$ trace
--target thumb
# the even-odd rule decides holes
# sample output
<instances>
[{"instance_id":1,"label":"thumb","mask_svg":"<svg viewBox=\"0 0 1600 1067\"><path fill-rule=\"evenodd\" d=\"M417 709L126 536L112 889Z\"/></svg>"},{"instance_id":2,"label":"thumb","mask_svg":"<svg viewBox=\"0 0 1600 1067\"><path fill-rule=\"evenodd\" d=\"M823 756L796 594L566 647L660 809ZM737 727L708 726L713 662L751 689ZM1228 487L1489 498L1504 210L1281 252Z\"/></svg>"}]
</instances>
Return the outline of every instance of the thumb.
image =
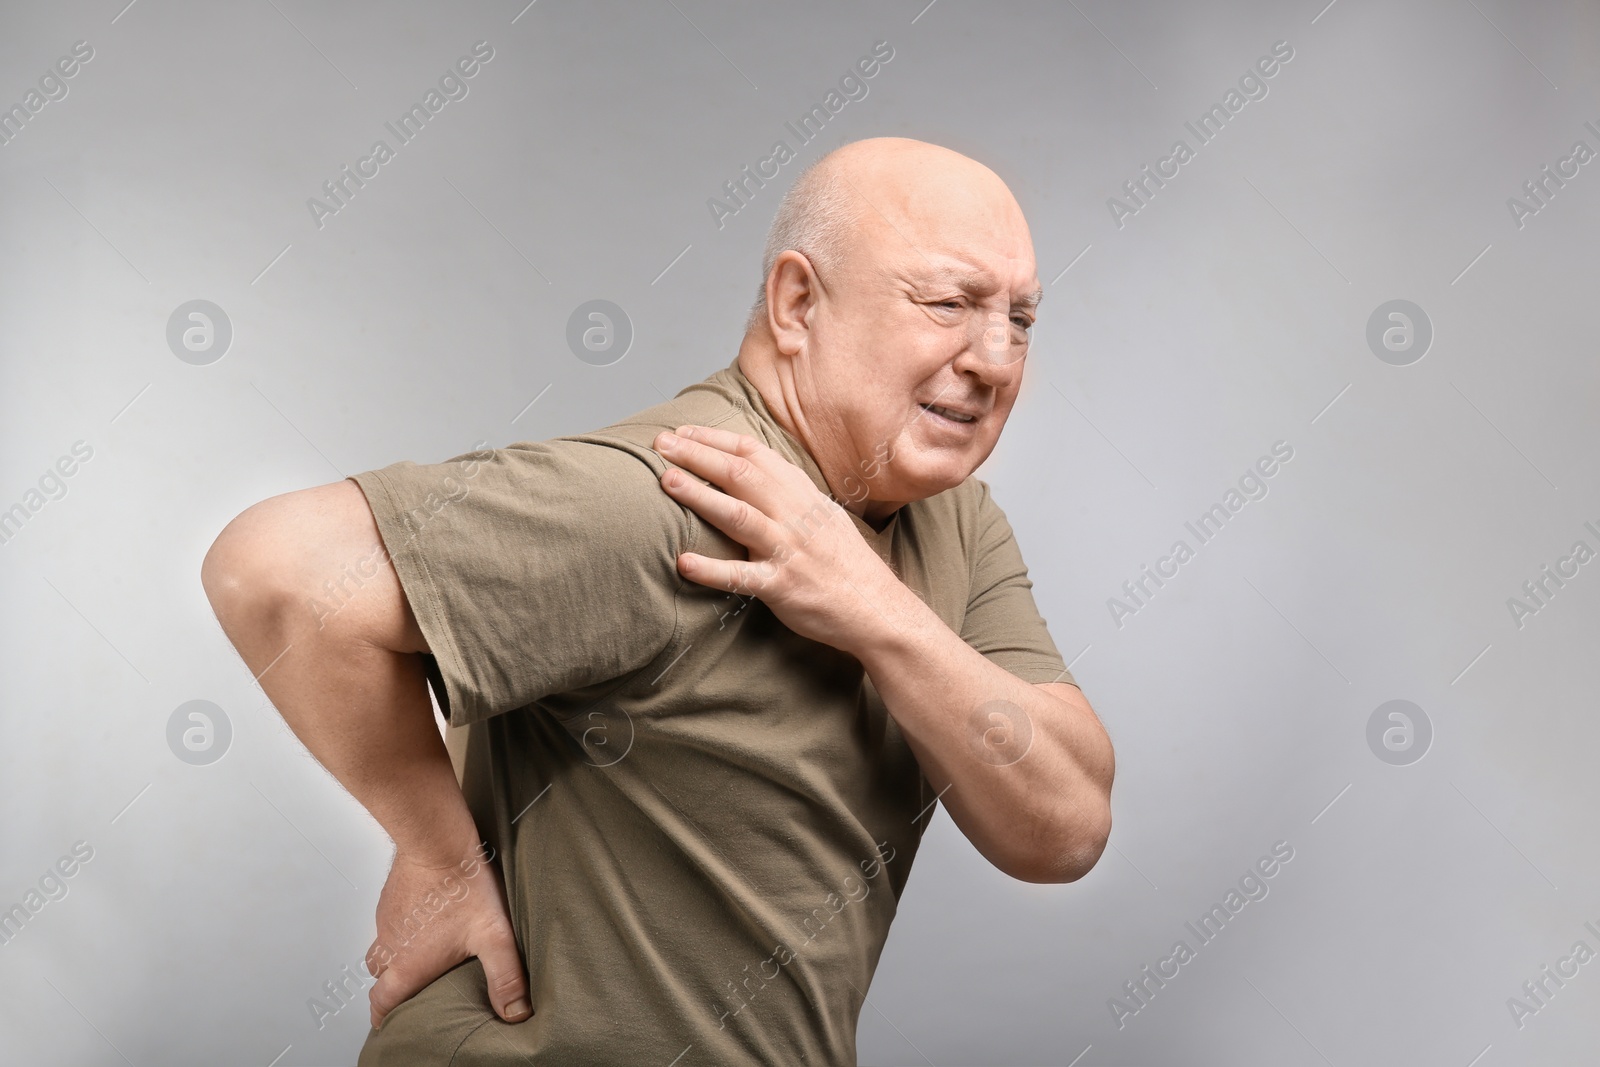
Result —
<instances>
[{"instance_id":1,"label":"thumb","mask_svg":"<svg viewBox=\"0 0 1600 1067\"><path fill-rule=\"evenodd\" d=\"M384 968L378 977L376 982L368 992L371 1026L375 1029L379 1028L387 1015L417 992L419 988L409 987L394 968Z\"/></svg>"},{"instance_id":2,"label":"thumb","mask_svg":"<svg viewBox=\"0 0 1600 1067\"><path fill-rule=\"evenodd\" d=\"M523 966L510 923L502 923L477 946L477 955L484 970L489 998L494 1010L506 1021L514 1023L524 1021L533 1015Z\"/></svg>"}]
</instances>

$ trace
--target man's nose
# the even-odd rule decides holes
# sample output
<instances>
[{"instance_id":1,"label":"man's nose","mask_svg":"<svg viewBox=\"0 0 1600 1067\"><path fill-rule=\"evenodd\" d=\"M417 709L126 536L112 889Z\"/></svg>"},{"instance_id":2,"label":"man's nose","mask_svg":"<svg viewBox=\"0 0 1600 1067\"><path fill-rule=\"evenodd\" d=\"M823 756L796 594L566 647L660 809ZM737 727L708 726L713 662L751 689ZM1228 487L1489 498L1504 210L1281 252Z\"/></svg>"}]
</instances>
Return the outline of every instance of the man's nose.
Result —
<instances>
[{"instance_id":1,"label":"man's nose","mask_svg":"<svg viewBox=\"0 0 1600 1067\"><path fill-rule=\"evenodd\" d=\"M974 316L972 334L966 347L958 360L958 370L969 370L976 373L988 383L998 385L1007 381L1019 366L1026 351L1026 343L1018 343L1014 337L1016 328L1007 316L997 311L991 311L982 317Z\"/></svg>"}]
</instances>

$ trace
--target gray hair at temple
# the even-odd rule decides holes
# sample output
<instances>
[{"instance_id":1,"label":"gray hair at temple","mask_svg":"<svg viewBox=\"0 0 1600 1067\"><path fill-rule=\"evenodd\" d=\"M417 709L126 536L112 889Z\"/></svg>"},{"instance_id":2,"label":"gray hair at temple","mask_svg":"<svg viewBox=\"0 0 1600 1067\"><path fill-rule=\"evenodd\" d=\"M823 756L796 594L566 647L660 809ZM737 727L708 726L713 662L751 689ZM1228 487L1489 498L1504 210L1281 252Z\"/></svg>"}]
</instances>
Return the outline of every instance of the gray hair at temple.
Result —
<instances>
[{"instance_id":1,"label":"gray hair at temple","mask_svg":"<svg viewBox=\"0 0 1600 1067\"><path fill-rule=\"evenodd\" d=\"M831 151L807 166L784 196L771 225L765 246L758 292L747 319L746 332L756 331L766 318L766 281L778 256L786 250L793 249L806 256L815 270L837 276L833 271L844 259L850 233L861 218L862 208L860 197L828 162Z\"/></svg>"}]
</instances>

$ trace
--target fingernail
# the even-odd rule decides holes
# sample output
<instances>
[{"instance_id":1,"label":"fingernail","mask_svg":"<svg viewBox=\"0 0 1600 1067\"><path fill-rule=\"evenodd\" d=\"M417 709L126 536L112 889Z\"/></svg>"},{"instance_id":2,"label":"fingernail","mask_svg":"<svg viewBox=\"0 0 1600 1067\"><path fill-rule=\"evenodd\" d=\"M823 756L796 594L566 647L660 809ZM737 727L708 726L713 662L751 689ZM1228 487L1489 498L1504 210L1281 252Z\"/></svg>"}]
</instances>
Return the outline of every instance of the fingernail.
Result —
<instances>
[{"instance_id":1,"label":"fingernail","mask_svg":"<svg viewBox=\"0 0 1600 1067\"><path fill-rule=\"evenodd\" d=\"M678 443L678 437L670 432L663 432L660 436L659 441L663 447L671 447Z\"/></svg>"},{"instance_id":2,"label":"fingernail","mask_svg":"<svg viewBox=\"0 0 1600 1067\"><path fill-rule=\"evenodd\" d=\"M516 1001L509 1006L507 1014L511 1018L517 1018L531 1013L531 1005L528 999L523 998Z\"/></svg>"}]
</instances>

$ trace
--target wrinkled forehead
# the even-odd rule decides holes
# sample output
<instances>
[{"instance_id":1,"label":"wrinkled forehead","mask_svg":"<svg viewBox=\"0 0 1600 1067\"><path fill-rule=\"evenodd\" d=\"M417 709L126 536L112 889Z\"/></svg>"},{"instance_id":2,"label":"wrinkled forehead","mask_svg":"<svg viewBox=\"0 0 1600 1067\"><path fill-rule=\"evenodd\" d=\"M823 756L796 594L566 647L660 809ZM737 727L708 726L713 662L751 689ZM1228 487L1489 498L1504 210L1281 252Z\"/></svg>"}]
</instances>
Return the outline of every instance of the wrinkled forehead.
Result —
<instances>
[{"instance_id":1,"label":"wrinkled forehead","mask_svg":"<svg viewBox=\"0 0 1600 1067\"><path fill-rule=\"evenodd\" d=\"M900 276L936 283L953 283L990 293L1003 290L1015 295L1033 293L1038 287L1031 236L1021 211L1004 187L985 189L962 186L925 190L905 185L865 212L855 232L855 250L867 263Z\"/></svg>"}]
</instances>

